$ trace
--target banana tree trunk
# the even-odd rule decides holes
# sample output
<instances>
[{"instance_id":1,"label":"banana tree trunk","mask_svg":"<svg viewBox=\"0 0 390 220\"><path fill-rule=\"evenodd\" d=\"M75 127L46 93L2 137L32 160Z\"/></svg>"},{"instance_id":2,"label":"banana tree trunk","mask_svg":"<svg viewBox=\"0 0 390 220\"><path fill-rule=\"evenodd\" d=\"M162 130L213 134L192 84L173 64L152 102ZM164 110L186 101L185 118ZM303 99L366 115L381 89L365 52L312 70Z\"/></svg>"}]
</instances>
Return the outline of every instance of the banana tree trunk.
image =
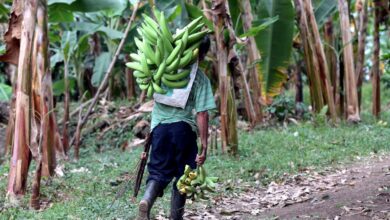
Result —
<instances>
[{"instance_id":1,"label":"banana tree trunk","mask_svg":"<svg viewBox=\"0 0 390 220\"><path fill-rule=\"evenodd\" d=\"M49 46L47 9L47 0L39 0L39 3L37 17L37 28L36 35L38 40L38 46L37 61L36 65L40 83L39 94L40 92L40 131L41 137L39 138L39 142L42 153L42 176L50 176L54 174L54 170L56 166L56 145L55 141L56 133L58 133L54 112L53 102L52 81L50 70L50 62L48 46Z\"/></svg>"},{"instance_id":2,"label":"banana tree trunk","mask_svg":"<svg viewBox=\"0 0 390 220\"><path fill-rule=\"evenodd\" d=\"M358 95L359 108L361 111L361 106L362 94L363 74L364 74L365 52L366 41L367 29L368 18L367 15L368 6L367 0L358 0L357 4L358 18L358 49L357 53L356 70L357 81Z\"/></svg>"},{"instance_id":3,"label":"banana tree trunk","mask_svg":"<svg viewBox=\"0 0 390 220\"><path fill-rule=\"evenodd\" d=\"M7 127L6 131L5 144L5 155L9 155L12 154L13 138L13 133L15 129L15 114L16 96L16 79L12 80L12 85L13 89L12 96L10 101L9 110L9 115ZM15 78L16 72L16 68L14 72L13 70L13 77L11 78Z\"/></svg>"},{"instance_id":4,"label":"banana tree trunk","mask_svg":"<svg viewBox=\"0 0 390 220\"><path fill-rule=\"evenodd\" d=\"M328 66L324 50L319 31L315 17L313 8L310 0L303 0L306 13L308 17L309 33L309 38L311 38L311 42L310 47L311 45L313 53L314 67L315 71L319 74L324 99L326 104L327 104L330 116L335 123L337 117L334 99L333 94L333 87L332 89Z\"/></svg>"},{"instance_id":5,"label":"banana tree trunk","mask_svg":"<svg viewBox=\"0 0 390 220\"><path fill-rule=\"evenodd\" d=\"M328 68L330 76L331 86L333 88L333 92L332 94L335 102L336 110L338 116L342 116L342 113L340 105L340 81L337 52L335 48L335 37L334 32L333 21L332 17L329 17L328 21L325 23L324 28L324 40L327 44L325 48L325 51L326 59L328 63Z\"/></svg>"},{"instance_id":6,"label":"banana tree trunk","mask_svg":"<svg viewBox=\"0 0 390 220\"><path fill-rule=\"evenodd\" d=\"M20 51L18 67L17 89L16 104L15 127L13 147L13 152L10 165L10 169L8 181L7 195L10 200L17 199L17 197L24 194L26 189L29 164L31 159L29 146L30 146L31 107L31 69L32 41L34 34L36 20L37 2L36 0L27 0L23 2L23 19L21 31Z\"/></svg>"},{"instance_id":7,"label":"banana tree trunk","mask_svg":"<svg viewBox=\"0 0 390 220\"><path fill-rule=\"evenodd\" d=\"M69 60L68 62L69 56L68 59L65 59L64 64L64 83L65 87L64 92L64 109L62 137L62 144L66 154L67 152L68 154L69 144L69 135L68 131L69 119L69 102L70 98L69 89L69 82L68 78L69 66Z\"/></svg>"},{"instance_id":8,"label":"banana tree trunk","mask_svg":"<svg viewBox=\"0 0 390 220\"><path fill-rule=\"evenodd\" d=\"M299 26L300 35L302 39L304 50L306 67L310 85L310 93L314 112L318 113L327 105L329 110L329 114L334 122L337 116L331 84L330 76L323 46L320 37L311 2L307 0L295 0L295 6L297 13L297 18Z\"/></svg>"},{"instance_id":9,"label":"banana tree trunk","mask_svg":"<svg viewBox=\"0 0 390 220\"><path fill-rule=\"evenodd\" d=\"M379 58L380 54L380 38L379 31L380 33L379 27L380 29L381 6L380 1L374 1L374 8L375 6L374 13L375 18L374 21L374 46L372 60L373 65L372 68L372 82L373 92L372 96L373 100L372 107L372 114L379 119L381 110L380 87L380 78L381 74L380 67L380 62Z\"/></svg>"},{"instance_id":10,"label":"banana tree trunk","mask_svg":"<svg viewBox=\"0 0 390 220\"><path fill-rule=\"evenodd\" d=\"M343 0L338 0L338 6L340 18L340 25L342 37L342 41L344 46L343 52L344 64L344 72L346 100L347 104L345 108L347 115L347 120L350 122L359 122L360 120L359 108L358 103L357 88L355 71L353 51L352 44L352 36L350 30L350 22L349 18L348 5L347 1Z\"/></svg>"},{"instance_id":11,"label":"banana tree trunk","mask_svg":"<svg viewBox=\"0 0 390 220\"><path fill-rule=\"evenodd\" d=\"M261 104L261 100L260 102L262 96L261 91L261 85L259 82L259 71L260 67L259 64L254 65L250 65L253 66L248 69L249 76L252 87L253 95L253 100L255 101L249 100L252 101L246 105L253 105L248 107L250 109L254 108L254 112L252 113L252 117L249 118L252 124L254 125L261 122L263 117L262 113ZM248 31L252 26L253 17L251 10L251 5L249 0L241 1L243 10L242 11L242 15L243 25L244 31ZM260 54L257 48L256 43L254 37L249 37L246 47L247 47L249 62L253 64L261 59Z\"/></svg>"},{"instance_id":12,"label":"banana tree trunk","mask_svg":"<svg viewBox=\"0 0 390 220\"><path fill-rule=\"evenodd\" d=\"M230 76L228 74L228 55L229 47L225 43L223 32L226 28L227 18L229 13L228 11L227 2L224 0L213 0L212 5L213 19L215 31L215 37L218 54L217 53L219 80L220 104L220 108L222 148L224 152L228 151L233 155L237 153L238 145L236 135L237 137L236 118L236 107L234 103L234 92L229 80L230 80Z\"/></svg>"}]
</instances>

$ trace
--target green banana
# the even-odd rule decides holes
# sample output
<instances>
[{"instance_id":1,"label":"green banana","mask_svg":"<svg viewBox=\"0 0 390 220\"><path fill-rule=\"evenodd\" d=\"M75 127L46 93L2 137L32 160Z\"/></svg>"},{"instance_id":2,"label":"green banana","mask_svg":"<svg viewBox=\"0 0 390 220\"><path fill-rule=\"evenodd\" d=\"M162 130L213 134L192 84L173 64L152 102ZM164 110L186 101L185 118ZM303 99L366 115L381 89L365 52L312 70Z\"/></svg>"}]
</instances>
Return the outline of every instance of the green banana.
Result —
<instances>
[{"instance_id":1,"label":"green banana","mask_svg":"<svg viewBox=\"0 0 390 220\"><path fill-rule=\"evenodd\" d=\"M169 29L164 15L164 12L161 12L159 20L159 22L162 33L166 39L167 38L170 41L168 42L173 42L173 38L172 34Z\"/></svg>"},{"instance_id":2,"label":"green banana","mask_svg":"<svg viewBox=\"0 0 390 220\"><path fill-rule=\"evenodd\" d=\"M150 85L151 84L144 84L140 83L139 86L141 90L147 90Z\"/></svg>"},{"instance_id":3,"label":"green banana","mask_svg":"<svg viewBox=\"0 0 390 220\"><path fill-rule=\"evenodd\" d=\"M157 65L160 65L164 58L165 54L165 49L164 51L163 46L162 39L159 38L157 42L156 53L156 57Z\"/></svg>"},{"instance_id":4,"label":"green banana","mask_svg":"<svg viewBox=\"0 0 390 220\"><path fill-rule=\"evenodd\" d=\"M183 43L181 40L178 44L170 54L167 59L167 61L166 59L168 65L170 65L175 58L176 58L176 59L180 57L180 53L182 49Z\"/></svg>"},{"instance_id":5,"label":"green banana","mask_svg":"<svg viewBox=\"0 0 390 220\"><path fill-rule=\"evenodd\" d=\"M185 54L184 55L180 60L180 62L178 66L179 69L183 68L188 65L191 61L193 56L193 52L187 52L189 53Z\"/></svg>"},{"instance_id":6,"label":"green banana","mask_svg":"<svg viewBox=\"0 0 390 220\"><path fill-rule=\"evenodd\" d=\"M195 171L194 173L193 171L189 173L189 178L192 180L196 179L197 175Z\"/></svg>"},{"instance_id":7,"label":"green banana","mask_svg":"<svg viewBox=\"0 0 390 220\"><path fill-rule=\"evenodd\" d=\"M204 23L202 23L198 24L191 32L190 30L190 34L196 33L200 31L204 26Z\"/></svg>"},{"instance_id":8,"label":"green banana","mask_svg":"<svg viewBox=\"0 0 390 220\"><path fill-rule=\"evenodd\" d=\"M132 69L137 70L142 72L144 71L142 65L138 62L129 62L125 64L127 65L126 66Z\"/></svg>"},{"instance_id":9,"label":"green banana","mask_svg":"<svg viewBox=\"0 0 390 220\"><path fill-rule=\"evenodd\" d=\"M154 73L153 79L156 81L160 80L163 75L164 71L165 73L166 65L166 61L164 60L159 67L156 73L155 75Z\"/></svg>"},{"instance_id":10,"label":"green banana","mask_svg":"<svg viewBox=\"0 0 390 220\"><path fill-rule=\"evenodd\" d=\"M145 14L142 15L145 21L145 23L146 23L151 27L152 27L155 32L157 33L159 32L158 28L159 26L152 18Z\"/></svg>"},{"instance_id":11,"label":"green banana","mask_svg":"<svg viewBox=\"0 0 390 220\"><path fill-rule=\"evenodd\" d=\"M192 193L196 192L195 188L191 186L187 186L185 187L186 193L186 194L191 193Z\"/></svg>"},{"instance_id":12,"label":"green banana","mask_svg":"<svg viewBox=\"0 0 390 220\"><path fill-rule=\"evenodd\" d=\"M156 6L153 6L153 13L156 19L158 20L160 17L161 16L161 12L159 11L158 10Z\"/></svg>"},{"instance_id":13,"label":"green banana","mask_svg":"<svg viewBox=\"0 0 390 220\"><path fill-rule=\"evenodd\" d=\"M192 34L188 37L188 43L190 43L190 44L197 41L201 39L209 33L209 30L205 30L200 32Z\"/></svg>"},{"instance_id":14,"label":"green banana","mask_svg":"<svg viewBox=\"0 0 390 220\"><path fill-rule=\"evenodd\" d=\"M190 178L186 178L185 182L184 180L185 185L189 186L191 183L191 179Z\"/></svg>"},{"instance_id":15,"label":"green banana","mask_svg":"<svg viewBox=\"0 0 390 220\"><path fill-rule=\"evenodd\" d=\"M157 64L156 58L154 54L153 50L149 44L145 41L142 42L142 47L141 51L145 54L147 58L151 60L154 64Z\"/></svg>"},{"instance_id":16,"label":"green banana","mask_svg":"<svg viewBox=\"0 0 390 220\"><path fill-rule=\"evenodd\" d=\"M180 60L180 57L178 58L172 62L169 66L167 66L166 70L167 72L171 72L177 70L179 66L181 58Z\"/></svg>"},{"instance_id":17,"label":"green banana","mask_svg":"<svg viewBox=\"0 0 390 220\"><path fill-rule=\"evenodd\" d=\"M184 174L186 177L188 176L191 171L192 171L190 166L189 165L185 165Z\"/></svg>"},{"instance_id":18,"label":"green banana","mask_svg":"<svg viewBox=\"0 0 390 220\"><path fill-rule=\"evenodd\" d=\"M131 53L130 56L132 59L133 60L139 62L140 62L141 58L138 54L134 53Z\"/></svg>"},{"instance_id":19,"label":"green banana","mask_svg":"<svg viewBox=\"0 0 390 220\"><path fill-rule=\"evenodd\" d=\"M150 78L136 78L136 82L140 84L149 84L151 80Z\"/></svg>"},{"instance_id":20,"label":"green banana","mask_svg":"<svg viewBox=\"0 0 390 220\"><path fill-rule=\"evenodd\" d=\"M203 167L204 166L200 166L198 169L199 173L198 176L199 174L200 181L203 185L205 183L206 173Z\"/></svg>"},{"instance_id":21,"label":"green banana","mask_svg":"<svg viewBox=\"0 0 390 220\"><path fill-rule=\"evenodd\" d=\"M165 74L164 76L167 80L174 81L181 80L188 77L190 75L191 71L192 70L185 70L180 73L172 75L170 74Z\"/></svg>"},{"instance_id":22,"label":"green banana","mask_svg":"<svg viewBox=\"0 0 390 220\"><path fill-rule=\"evenodd\" d=\"M145 78L149 76L143 73L144 72L138 71L137 70L133 72L133 75L137 78Z\"/></svg>"},{"instance_id":23,"label":"green banana","mask_svg":"<svg viewBox=\"0 0 390 220\"><path fill-rule=\"evenodd\" d=\"M141 51L143 50L143 44L141 40L139 38L135 37L134 40L134 41L136 45L140 52Z\"/></svg>"},{"instance_id":24,"label":"green banana","mask_svg":"<svg viewBox=\"0 0 390 220\"><path fill-rule=\"evenodd\" d=\"M198 42L197 42L193 44L191 44L191 46L186 49L183 53L184 54L191 52L192 52L196 49L199 48L199 47L201 43L199 40Z\"/></svg>"},{"instance_id":25,"label":"green banana","mask_svg":"<svg viewBox=\"0 0 390 220\"><path fill-rule=\"evenodd\" d=\"M175 82L167 80L164 75L162 78L162 83L166 85L169 88L181 88L186 87L189 81L189 79L183 79L185 80Z\"/></svg>"},{"instance_id":26,"label":"green banana","mask_svg":"<svg viewBox=\"0 0 390 220\"><path fill-rule=\"evenodd\" d=\"M143 72L147 75L150 76L151 74L150 70L147 63L147 59L145 54L142 54L141 57L141 63L143 71L141 72Z\"/></svg>"},{"instance_id":27,"label":"green banana","mask_svg":"<svg viewBox=\"0 0 390 220\"><path fill-rule=\"evenodd\" d=\"M165 49L167 52L167 54L170 54L173 50L174 49L172 45L167 38L163 37L162 36L163 45Z\"/></svg>"},{"instance_id":28,"label":"green banana","mask_svg":"<svg viewBox=\"0 0 390 220\"><path fill-rule=\"evenodd\" d=\"M153 42L157 42L158 37L157 32L154 31L153 28L152 28L144 23L144 24L141 25L143 30L143 32L145 35L150 37L150 39L153 39Z\"/></svg>"},{"instance_id":29,"label":"green banana","mask_svg":"<svg viewBox=\"0 0 390 220\"><path fill-rule=\"evenodd\" d=\"M147 97L150 97L148 98L152 97L154 91L153 86L150 86L150 84L147 90Z\"/></svg>"},{"instance_id":30,"label":"green banana","mask_svg":"<svg viewBox=\"0 0 390 220\"><path fill-rule=\"evenodd\" d=\"M190 63L196 60L197 58L198 60L199 50L200 49L195 49L192 54L192 57Z\"/></svg>"},{"instance_id":31,"label":"green banana","mask_svg":"<svg viewBox=\"0 0 390 220\"><path fill-rule=\"evenodd\" d=\"M183 42L182 51L184 51L184 50L187 46L187 44L189 36L189 32L190 31L186 30L183 36L182 40Z\"/></svg>"},{"instance_id":32,"label":"green banana","mask_svg":"<svg viewBox=\"0 0 390 220\"><path fill-rule=\"evenodd\" d=\"M184 34L187 28L190 33L194 28L195 28L202 19L203 17L201 16L196 19L192 21L186 26L175 34L173 38L174 38L174 42L175 41L181 38Z\"/></svg>"},{"instance_id":33,"label":"green banana","mask_svg":"<svg viewBox=\"0 0 390 220\"><path fill-rule=\"evenodd\" d=\"M159 38L157 44L157 50L159 50L161 55L161 58L164 59L165 57L165 52L164 43L162 38Z\"/></svg>"},{"instance_id":34,"label":"green banana","mask_svg":"<svg viewBox=\"0 0 390 220\"><path fill-rule=\"evenodd\" d=\"M162 94L166 94L167 92L167 91L161 88L157 83L153 82L152 81L152 85L155 92Z\"/></svg>"}]
</instances>

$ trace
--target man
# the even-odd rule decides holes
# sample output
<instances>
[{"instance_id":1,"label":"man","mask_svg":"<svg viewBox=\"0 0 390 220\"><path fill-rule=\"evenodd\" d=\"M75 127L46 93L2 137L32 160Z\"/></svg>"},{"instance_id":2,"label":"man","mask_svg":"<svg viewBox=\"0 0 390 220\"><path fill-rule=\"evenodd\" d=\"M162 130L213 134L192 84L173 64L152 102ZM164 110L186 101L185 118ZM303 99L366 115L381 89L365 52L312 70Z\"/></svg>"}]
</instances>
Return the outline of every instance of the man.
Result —
<instances>
[{"instance_id":1,"label":"man","mask_svg":"<svg viewBox=\"0 0 390 220\"><path fill-rule=\"evenodd\" d=\"M150 211L157 197L161 197L166 186L175 178L172 191L170 219L175 220L183 219L186 195L181 195L176 186L178 179L184 172L185 165L188 164L192 169L196 169L196 165L203 165L206 159L207 149L208 127L208 110L216 108L210 82L206 75L198 69L188 100L184 109L173 107L156 102L154 104L151 126L152 132L152 145L150 159L148 165L149 176L147 180L146 190L144 196L139 205L139 209L138 220L150 219ZM207 53L210 46L210 40L206 36L199 47L199 61L203 60ZM201 142L201 149L198 155L197 136L198 132ZM196 112L195 116L193 111Z\"/></svg>"}]
</instances>

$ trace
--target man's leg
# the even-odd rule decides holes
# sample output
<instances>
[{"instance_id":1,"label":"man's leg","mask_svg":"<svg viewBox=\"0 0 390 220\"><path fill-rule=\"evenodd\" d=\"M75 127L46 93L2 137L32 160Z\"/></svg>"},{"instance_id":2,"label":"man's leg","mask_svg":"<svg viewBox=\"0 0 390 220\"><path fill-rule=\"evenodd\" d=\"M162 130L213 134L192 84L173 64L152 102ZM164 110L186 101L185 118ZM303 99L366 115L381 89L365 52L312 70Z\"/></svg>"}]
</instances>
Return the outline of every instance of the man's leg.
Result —
<instances>
[{"instance_id":1,"label":"man's leg","mask_svg":"<svg viewBox=\"0 0 390 220\"><path fill-rule=\"evenodd\" d=\"M192 169L196 169L196 163L195 161L198 150L196 140L197 136L192 130L191 126L184 122L179 122L172 128L171 133L172 141L175 147L175 158L176 168L175 175L176 179L173 185L171 200L171 220L182 220L183 218L185 207L186 195L181 195L176 187L176 183L180 177L184 172L185 165L189 165Z\"/></svg>"},{"instance_id":2,"label":"man's leg","mask_svg":"<svg viewBox=\"0 0 390 220\"><path fill-rule=\"evenodd\" d=\"M174 161L171 154L172 149L170 149L172 145L170 142L168 130L166 125L159 125L153 130L152 137L152 147L148 165L148 169L149 175L145 192L144 196L139 205L139 212L137 220L146 220L150 219L150 212L153 205L157 197L161 197L165 188L173 178L174 172L173 166L170 161Z\"/></svg>"},{"instance_id":3,"label":"man's leg","mask_svg":"<svg viewBox=\"0 0 390 220\"><path fill-rule=\"evenodd\" d=\"M163 185L162 185L158 182L154 180L150 180L147 184L144 196L139 205L139 212L137 220L149 220L150 218L150 212L153 205L157 197L161 195L164 189Z\"/></svg>"}]
</instances>

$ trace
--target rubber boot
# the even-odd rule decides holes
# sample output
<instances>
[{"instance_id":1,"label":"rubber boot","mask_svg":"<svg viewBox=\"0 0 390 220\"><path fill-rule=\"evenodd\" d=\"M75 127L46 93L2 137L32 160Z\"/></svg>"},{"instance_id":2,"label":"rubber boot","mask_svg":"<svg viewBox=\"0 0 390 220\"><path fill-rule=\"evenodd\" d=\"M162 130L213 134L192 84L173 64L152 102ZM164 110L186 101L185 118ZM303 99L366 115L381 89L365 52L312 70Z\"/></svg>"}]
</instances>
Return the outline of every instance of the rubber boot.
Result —
<instances>
[{"instance_id":1,"label":"rubber boot","mask_svg":"<svg viewBox=\"0 0 390 220\"><path fill-rule=\"evenodd\" d=\"M162 195L163 189L161 185L157 181L151 180L147 183L145 193L143 197L143 198L139 204L139 211L138 216L135 220L150 220L150 212L153 205L157 197L161 197Z\"/></svg>"},{"instance_id":2,"label":"rubber boot","mask_svg":"<svg viewBox=\"0 0 390 220\"><path fill-rule=\"evenodd\" d=\"M175 181L173 185L171 200L171 213L170 220L183 220L184 211L185 209L186 195L181 195L176 186L176 182L178 181Z\"/></svg>"}]
</instances>

